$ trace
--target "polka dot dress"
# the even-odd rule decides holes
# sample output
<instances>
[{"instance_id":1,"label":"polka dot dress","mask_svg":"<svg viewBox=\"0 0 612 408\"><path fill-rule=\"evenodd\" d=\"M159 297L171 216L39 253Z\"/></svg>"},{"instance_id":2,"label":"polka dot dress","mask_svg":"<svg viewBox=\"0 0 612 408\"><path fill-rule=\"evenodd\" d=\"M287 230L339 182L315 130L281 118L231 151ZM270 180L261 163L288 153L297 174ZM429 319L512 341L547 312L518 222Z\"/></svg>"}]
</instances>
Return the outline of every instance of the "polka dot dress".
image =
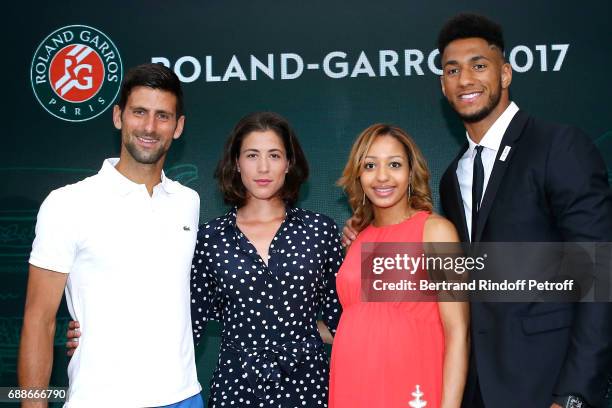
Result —
<instances>
[{"instance_id":1,"label":"polka dot dress","mask_svg":"<svg viewBox=\"0 0 612 408\"><path fill-rule=\"evenodd\" d=\"M322 318L334 335L341 312L335 289L335 276L343 259L337 226L329 217L297 208L288 208L286 217L270 244L268 266L264 263L254 247L236 225L236 207L223 216L200 226L193 262L191 289L193 326L196 343L202 337L206 321L212 319L222 321L222 337L219 358L211 383L210 407L274 407L285 408L308 407L327 407L328 391L328 361L316 325L317 318Z\"/></svg>"}]
</instances>

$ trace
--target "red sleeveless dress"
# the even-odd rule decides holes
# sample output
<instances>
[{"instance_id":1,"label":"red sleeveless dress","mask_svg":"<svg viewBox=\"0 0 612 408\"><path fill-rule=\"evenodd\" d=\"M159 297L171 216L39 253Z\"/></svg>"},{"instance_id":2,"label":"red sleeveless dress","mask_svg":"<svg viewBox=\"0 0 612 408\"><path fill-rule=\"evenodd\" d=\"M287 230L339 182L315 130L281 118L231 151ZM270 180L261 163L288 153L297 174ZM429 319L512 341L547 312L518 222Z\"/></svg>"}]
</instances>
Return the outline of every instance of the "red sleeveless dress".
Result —
<instances>
[{"instance_id":1,"label":"red sleeveless dress","mask_svg":"<svg viewBox=\"0 0 612 408\"><path fill-rule=\"evenodd\" d=\"M351 246L337 276L337 290L343 309L341 318L333 344L330 377L330 408L436 408L440 407L443 375L444 337L437 302L362 302L360 295L361 274L360 270L361 244L367 242L422 242L424 225L429 213L419 212L400 224L382 227L368 226Z\"/></svg>"}]
</instances>

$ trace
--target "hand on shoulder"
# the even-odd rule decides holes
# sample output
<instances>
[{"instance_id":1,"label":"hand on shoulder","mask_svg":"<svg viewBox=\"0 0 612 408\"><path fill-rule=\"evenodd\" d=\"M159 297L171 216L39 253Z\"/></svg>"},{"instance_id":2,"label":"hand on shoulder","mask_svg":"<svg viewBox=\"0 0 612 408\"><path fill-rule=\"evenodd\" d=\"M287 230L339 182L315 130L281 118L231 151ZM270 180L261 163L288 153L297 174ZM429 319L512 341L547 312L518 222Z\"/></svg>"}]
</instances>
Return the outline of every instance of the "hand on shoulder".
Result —
<instances>
[{"instance_id":1,"label":"hand on shoulder","mask_svg":"<svg viewBox=\"0 0 612 408\"><path fill-rule=\"evenodd\" d=\"M426 220L424 228L424 235L423 237L425 242L459 242L459 237L455 227L450 221L438 214L432 213Z\"/></svg>"}]
</instances>

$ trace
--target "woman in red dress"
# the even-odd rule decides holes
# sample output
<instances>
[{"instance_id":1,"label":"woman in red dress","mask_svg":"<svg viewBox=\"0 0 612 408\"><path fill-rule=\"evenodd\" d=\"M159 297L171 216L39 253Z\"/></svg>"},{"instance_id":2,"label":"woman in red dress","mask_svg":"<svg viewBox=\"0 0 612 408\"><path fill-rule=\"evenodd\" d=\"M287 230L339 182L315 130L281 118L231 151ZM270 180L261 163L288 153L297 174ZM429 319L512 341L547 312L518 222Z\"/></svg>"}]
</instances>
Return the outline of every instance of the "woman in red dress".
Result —
<instances>
[{"instance_id":1,"label":"woman in red dress","mask_svg":"<svg viewBox=\"0 0 612 408\"><path fill-rule=\"evenodd\" d=\"M460 408L467 370L469 346L468 329L469 312L467 302L362 302L361 297L361 245L368 242L458 242L458 236L452 224L444 218L432 213L432 203L428 172L424 158L412 139L399 128L379 123L364 130L354 144L339 184L346 190L353 212L357 231L363 229L351 246L337 276L337 291L344 310L333 344L330 379L330 408L424 408Z\"/></svg>"}]
</instances>

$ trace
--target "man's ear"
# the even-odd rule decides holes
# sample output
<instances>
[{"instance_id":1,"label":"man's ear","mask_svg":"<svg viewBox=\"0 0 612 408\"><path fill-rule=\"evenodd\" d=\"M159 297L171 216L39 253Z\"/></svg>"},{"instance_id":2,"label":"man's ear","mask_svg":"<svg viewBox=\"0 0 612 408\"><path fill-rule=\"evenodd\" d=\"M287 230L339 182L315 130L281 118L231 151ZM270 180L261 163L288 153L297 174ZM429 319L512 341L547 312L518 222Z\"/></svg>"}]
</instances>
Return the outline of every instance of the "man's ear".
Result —
<instances>
[{"instance_id":1,"label":"man's ear","mask_svg":"<svg viewBox=\"0 0 612 408\"><path fill-rule=\"evenodd\" d=\"M122 121L121 114L122 116L122 111L118 105L114 105L113 112L113 121L114 125L117 130L121 130L122 126Z\"/></svg>"},{"instance_id":2,"label":"man's ear","mask_svg":"<svg viewBox=\"0 0 612 408\"><path fill-rule=\"evenodd\" d=\"M177 123L177 125L174 132L173 139L177 139L181 136L184 129L185 116L183 115L182 115L178 118Z\"/></svg>"},{"instance_id":3,"label":"man's ear","mask_svg":"<svg viewBox=\"0 0 612 408\"><path fill-rule=\"evenodd\" d=\"M502 65L501 70L501 79L502 89L506 89L510 86L512 79L512 73L513 73L512 69L511 64L506 62Z\"/></svg>"},{"instance_id":4,"label":"man's ear","mask_svg":"<svg viewBox=\"0 0 612 408\"><path fill-rule=\"evenodd\" d=\"M438 78L440 78L440 83L442 92L445 97L446 97L446 94L444 80L444 76L442 75Z\"/></svg>"}]
</instances>

